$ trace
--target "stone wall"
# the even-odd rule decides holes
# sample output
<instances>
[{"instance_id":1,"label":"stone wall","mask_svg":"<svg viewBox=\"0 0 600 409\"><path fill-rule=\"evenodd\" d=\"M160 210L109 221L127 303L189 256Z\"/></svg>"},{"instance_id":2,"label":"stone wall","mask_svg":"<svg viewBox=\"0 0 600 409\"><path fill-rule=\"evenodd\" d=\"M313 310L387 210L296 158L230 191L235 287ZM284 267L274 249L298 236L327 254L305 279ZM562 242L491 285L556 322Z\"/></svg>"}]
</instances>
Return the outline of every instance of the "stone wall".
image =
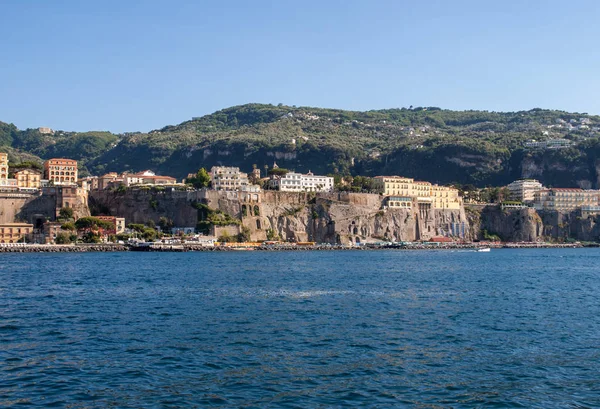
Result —
<instances>
[{"instance_id":1,"label":"stone wall","mask_svg":"<svg viewBox=\"0 0 600 409\"><path fill-rule=\"evenodd\" d=\"M55 220L59 209L66 204L61 196L54 191L48 191L43 194L37 193L33 194L13 193L0 193L0 223L6 223L18 221L31 223L38 226L42 220ZM86 204L82 196L77 196L69 200L69 205L74 208L76 217L80 217L90 215Z\"/></svg>"}]
</instances>

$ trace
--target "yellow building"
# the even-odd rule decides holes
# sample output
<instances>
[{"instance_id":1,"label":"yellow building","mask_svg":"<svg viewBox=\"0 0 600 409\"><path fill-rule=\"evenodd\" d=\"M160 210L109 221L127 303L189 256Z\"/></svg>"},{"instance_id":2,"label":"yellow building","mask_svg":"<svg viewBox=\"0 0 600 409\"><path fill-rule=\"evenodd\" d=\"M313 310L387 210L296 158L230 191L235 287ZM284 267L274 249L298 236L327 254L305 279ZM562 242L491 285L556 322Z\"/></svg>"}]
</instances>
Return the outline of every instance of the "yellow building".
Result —
<instances>
[{"instance_id":1,"label":"yellow building","mask_svg":"<svg viewBox=\"0 0 600 409\"><path fill-rule=\"evenodd\" d=\"M15 173L15 178L17 181L17 186L21 188L32 188L39 189L41 185L41 173L37 171L29 169L25 169Z\"/></svg>"},{"instance_id":2,"label":"yellow building","mask_svg":"<svg viewBox=\"0 0 600 409\"><path fill-rule=\"evenodd\" d=\"M431 183L422 181L415 181L415 179L398 176L376 176L374 179L380 191L386 196L422 197L431 197Z\"/></svg>"},{"instance_id":3,"label":"yellow building","mask_svg":"<svg viewBox=\"0 0 600 409\"><path fill-rule=\"evenodd\" d=\"M16 243L33 233L33 225L25 223L4 223L0 225L0 243Z\"/></svg>"},{"instance_id":4,"label":"yellow building","mask_svg":"<svg viewBox=\"0 0 600 409\"><path fill-rule=\"evenodd\" d=\"M458 190L450 187L435 185L425 181L415 181L414 179L400 176L378 176L374 178L376 186L383 195L388 196L388 206L406 208L413 206L411 198L415 198L417 203L431 203L434 209L460 209L462 202Z\"/></svg>"},{"instance_id":5,"label":"yellow building","mask_svg":"<svg viewBox=\"0 0 600 409\"><path fill-rule=\"evenodd\" d=\"M462 202L457 189L450 187L445 186L433 185L431 189L431 194L433 201L433 208L438 209L448 209L457 210L461 208Z\"/></svg>"},{"instance_id":6,"label":"yellow building","mask_svg":"<svg viewBox=\"0 0 600 409\"><path fill-rule=\"evenodd\" d=\"M0 179L8 179L9 167L8 155L5 153L0 153Z\"/></svg>"}]
</instances>

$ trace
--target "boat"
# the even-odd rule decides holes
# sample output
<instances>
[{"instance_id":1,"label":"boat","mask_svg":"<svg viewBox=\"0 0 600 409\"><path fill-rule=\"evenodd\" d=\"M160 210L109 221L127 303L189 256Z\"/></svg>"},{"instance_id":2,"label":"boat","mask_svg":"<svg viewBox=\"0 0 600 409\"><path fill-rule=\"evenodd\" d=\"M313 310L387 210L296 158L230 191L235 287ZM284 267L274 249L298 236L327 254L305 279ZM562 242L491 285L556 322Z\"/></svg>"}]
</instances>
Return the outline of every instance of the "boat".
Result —
<instances>
[{"instance_id":1,"label":"boat","mask_svg":"<svg viewBox=\"0 0 600 409\"><path fill-rule=\"evenodd\" d=\"M487 247L483 248L480 248L475 251L479 252L490 252L491 250L491 248Z\"/></svg>"}]
</instances>

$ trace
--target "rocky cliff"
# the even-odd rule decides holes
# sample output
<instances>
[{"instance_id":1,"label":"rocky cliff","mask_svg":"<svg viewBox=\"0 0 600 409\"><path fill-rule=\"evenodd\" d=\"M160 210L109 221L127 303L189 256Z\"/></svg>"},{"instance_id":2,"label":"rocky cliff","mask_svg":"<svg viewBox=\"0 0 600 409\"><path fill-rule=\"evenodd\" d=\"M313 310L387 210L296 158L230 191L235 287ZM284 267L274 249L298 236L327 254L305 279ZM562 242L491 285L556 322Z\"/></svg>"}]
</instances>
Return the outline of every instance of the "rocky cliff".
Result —
<instances>
[{"instance_id":1,"label":"rocky cliff","mask_svg":"<svg viewBox=\"0 0 600 409\"><path fill-rule=\"evenodd\" d=\"M467 206L467 211L471 233L471 237L477 240L484 240L486 233L491 236L496 235L503 241L519 242L520 241L536 241L544 239L544 225L541 218L535 210L530 208L522 209L502 209L498 206Z\"/></svg>"},{"instance_id":2,"label":"rocky cliff","mask_svg":"<svg viewBox=\"0 0 600 409\"><path fill-rule=\"evenodd\" d=\"M419 209L414 211L384 208L382 204L383 197L375 194L335 193L309 194L267 191L259 194L204 190L191 192L182 191L130 190L121 193L114 191L93 191L90 195L90 206L94 214L104 214L125 217L127 223L144 223L151 219L157 224L162 216L173 220L175 226L194 227L205 218L196 206L199 202L211 209L217 209L239 221L239 225L216 226L216 234L225 230L230 234L245 228L249 231L253 240L263 240L277 236L283 240L310 241L337 243L358 243L382 240L404 241L425 240L437 236L450 236L469 239L473 238L463 210L441 210Z\"/></svg>"}]
</instances>

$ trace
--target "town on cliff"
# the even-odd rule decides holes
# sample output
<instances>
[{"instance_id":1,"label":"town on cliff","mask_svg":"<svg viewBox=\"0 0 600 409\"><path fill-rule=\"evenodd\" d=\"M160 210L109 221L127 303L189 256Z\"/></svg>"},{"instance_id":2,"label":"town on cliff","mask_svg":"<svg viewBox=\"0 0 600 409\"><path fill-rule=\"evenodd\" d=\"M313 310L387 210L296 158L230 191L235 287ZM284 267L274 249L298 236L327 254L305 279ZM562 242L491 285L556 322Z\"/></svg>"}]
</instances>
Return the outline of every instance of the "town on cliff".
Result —
<instances>
[{"instance_id":1,"label":"town on cliff","mask_svg":"<svg viewBox=\"0 0 600 409\"><path fill-rule=\"evenodd\" d=\"M546 188L535 179L517 180L504 187L442 186L404 176L347 177L303 174L278 167L276 163L262 175L256 165L248 174L233 166L214 166L208 171L203 168L181 181L169 176L156 175L152 170L78 177L78 161L62 158L48 159L41 168L32 163L10 164L6 153L0 153L0 246L7 247L28 243L43 244L104 243L192 243L200 247L233 246L241 242L249 246L282 243L301 245L320 243L342 246L373 246L407 242L445 246L477 242L571 243L577 241L598 241L600 231L595 219L600 212L600 191L575 188Z\"/></svg>"}]
</instances>

